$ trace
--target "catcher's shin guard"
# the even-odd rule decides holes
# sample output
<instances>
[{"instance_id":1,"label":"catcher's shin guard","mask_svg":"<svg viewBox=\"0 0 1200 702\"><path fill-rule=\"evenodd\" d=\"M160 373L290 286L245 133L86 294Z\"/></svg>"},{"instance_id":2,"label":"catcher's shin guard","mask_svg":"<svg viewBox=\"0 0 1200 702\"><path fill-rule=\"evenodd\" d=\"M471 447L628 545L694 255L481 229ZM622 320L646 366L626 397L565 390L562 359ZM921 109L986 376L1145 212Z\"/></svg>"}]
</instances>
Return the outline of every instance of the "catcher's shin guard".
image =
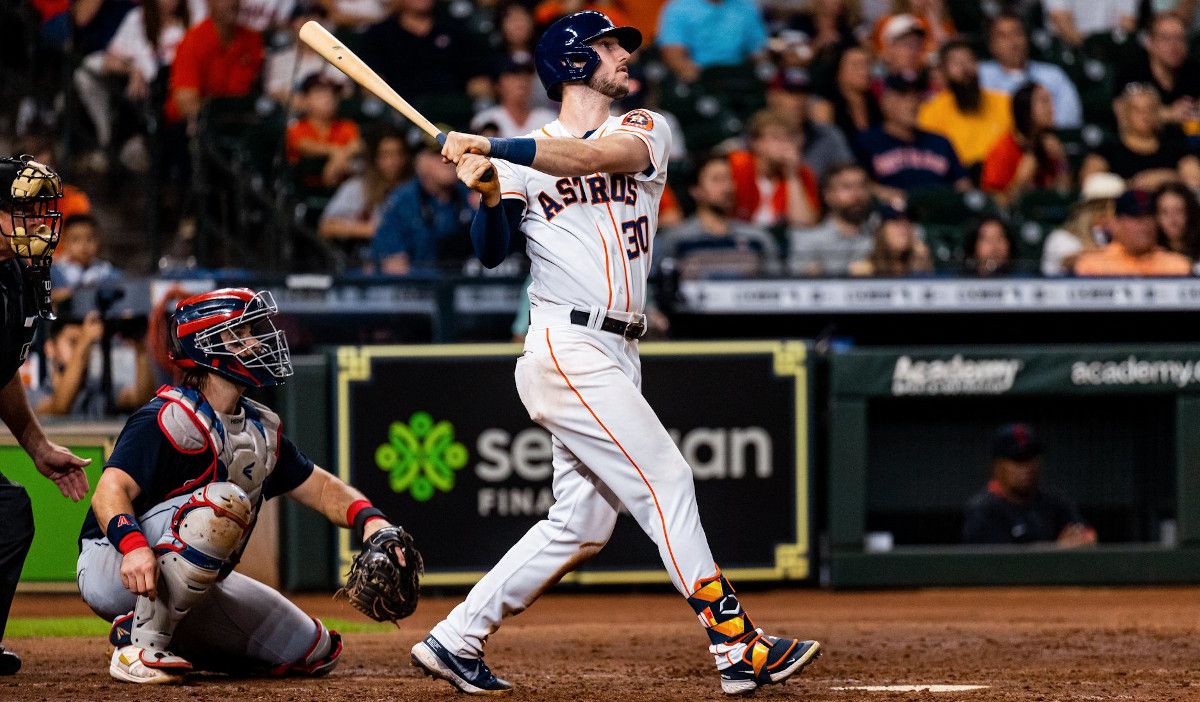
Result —
<instances>
[{"instance_id":1,"label":"catcher's shin guard","mask_svg":"<svg viewBox=\"0 0 1200 702\"><path fill-rule=\"evenodd\" d=\"M166 651L178 623L197 603L201 602L217 579L222 568L242 542L252 521L253 508L245 492L233 483L219 482L197 489L177 511L172 521L170 532L155 546L160 574L158 596L154 601L142 595L137 598L131 632L131 644L150 651Z\"/></svg>"},{"instance_id":2,"label":"catcher's shin guard","mask_svg":"<svg viewBox=\"0 0 1200 702\"><path fill-rule=\"evenodd\" d=\"M319 677L327 674L335 668L343 648L341 636L335 631L327 629L320 620L313 618L317 631L313 644L299 660L274 667L269 671L272 676L298 676Z\"/></svg>"}]
</instances>

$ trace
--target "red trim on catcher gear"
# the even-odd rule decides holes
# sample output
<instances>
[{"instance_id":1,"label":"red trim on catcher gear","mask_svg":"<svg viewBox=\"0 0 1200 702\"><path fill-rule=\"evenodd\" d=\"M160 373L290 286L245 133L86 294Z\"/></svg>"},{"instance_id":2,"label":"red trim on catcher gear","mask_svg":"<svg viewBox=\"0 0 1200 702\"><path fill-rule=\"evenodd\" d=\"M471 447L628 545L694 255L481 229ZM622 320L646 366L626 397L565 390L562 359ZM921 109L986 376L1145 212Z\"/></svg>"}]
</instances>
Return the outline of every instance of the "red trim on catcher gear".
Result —
<instances>
[{"instance_id":1,"label":"red trim on catcher gear","mask_svg":"<svg viewBox=\"0 0 1200 702\"><path fill-rule=\"evenodd\" d=\"M363 510L373 506L369 500L361 499L353 502L349 507L346 514L346 520L348 525L353 525L358 514Z\"/></svg>"},{"instance_id":2,"label":"red trim on catcher gear","mask_svg":"<svg viewBox=\"0 0 1200 702\"><path fill-rule=\"evenodd\" d=\"M231 310L225 312L194 320L178 325L177 330L177 335L183 337L198 332L206 330L217 325L242 316L244 310Z\"/></svg>"},{"instance_id":3,"label":"red trim on catcher gear","mask_svg":"<svg viewBox=\"0 0 1200 702\"><path fill-rule=\"evenodd\" d=\"M182 486L168 493L165 498L169 499L193 491L199 485L203 485L206 481L210 482L216 477L218 460L216 450L212 443L211 433L204 426L194 411L181 401L166 394L173 386L164 385L159 388L157 395L168 403L173 403L185 411L189 418L205 438L205 446L197 451L188 451L179 446L165 427L162 421L161 416L167 405L163 406L156 418L160 429L174 448L184 454L197 455L207 450L211 451L212 459L205 471L195 478L184 482Z\"/></svg>"},{"instance_id":4,"label":"red trim on catcher gear","mask_svg":"<svg viewBox=\"0 0 1200 702\"><path fill-rule=\"evenodd\" d=\"M333 630L327 630L320 620L310 617L317 628L316 638L312 644L298 660L292 663L281 664L272 668L268 672L271 676L281 677L289 675L324 675L330 671L343 650L343 644L340 634ZM323 631L328 631L329 639L332 649L328 655L311 663L305 662L314 653L321 640Z\"/></svg>"},{"instance_id":5,"label":"red trim on catcher gear","mask_svg":"<svg viewBox=\"0 0 1200 702\"><path fill-rule=\"evenodd\" d=\"M164 664L160 662L146 660L145 655L145 649L139 650L139 658L143 665L150 668L162 670L175 670L190 671L194 668L191 663L181 659L179 663Z\"/></svg>"},{"instance_id":6,"label":"red trim on catcher gear","mask_svg":"<svg viewBox=\"0 0 1200 702\"><path fill-rule=\"evenodd\" d=\"M226 288L197 295L178 301L176 310L182 309L185 306L211 300L232 297L248 303L255 296L255 292L247 288Z\"/></svg>"},{"instance_id":7,"label":"red trim on catcher gear","mask_svg":"<svg viewBox=\"0 0 1200 702\"><path fill-rule=\"evenodd\" d=\"M215 515L233 521L245 530L249 528L249 523L236 515L209 500L207 496L207 490L213 483L209 483L201 489L201 497L198 501L194 495L176 511L172 519L171 528L174 535L178 537L177 528L182 520L184 514L198 508L205 507L212 509Z\"/></svg>"},{"instance_id":8,"label":"red trim on catcher gear","mask_svg":"<svg viewBox=\"0 0 1200 702\"><path fill-rule=\"evenodd\" d=\"M123 537L117 547L122 554L127 554L136 549L145 547L149 547L148 541L142 532L139 531L130 533Z\"/></svg>"}]
</instances>

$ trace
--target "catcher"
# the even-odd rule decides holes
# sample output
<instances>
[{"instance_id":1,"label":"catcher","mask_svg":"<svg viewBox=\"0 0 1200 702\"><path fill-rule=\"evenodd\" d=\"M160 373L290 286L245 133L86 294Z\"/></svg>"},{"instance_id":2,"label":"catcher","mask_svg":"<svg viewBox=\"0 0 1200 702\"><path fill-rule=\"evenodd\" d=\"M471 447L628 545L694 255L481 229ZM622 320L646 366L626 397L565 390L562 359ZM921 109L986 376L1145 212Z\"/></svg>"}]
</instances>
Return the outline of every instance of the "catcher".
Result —
<instances>
[{"instance_id":1,"label":"catcher","mask_svg":"<svg viewBox=\"0 0 1200 702\"><path fill-rule=\"evenodd\" d=\"M408 534L393 525L356 490L312 463L282 432L280 418L268 408L243 396L246 389L280 384L293 373L286 337L271 321L277 309L269 292L224 288L179 301L170 328L173 361L186 372L180 386L162 386L157 397L130 417L104 467L81 531L76 580L84 600L99 616L112 621L110 674L114 679L135 683L175 683L194 668L244 674L320 676L334 669L342 649L341 637L266 585L233 570L250 536L262 501L285 494L326 516L334 525L353 528L365 543L356 562L345 590L354 605L378 620L394 620L411 614L417 603L421 558Z\"/></svg>"}]
</instances>

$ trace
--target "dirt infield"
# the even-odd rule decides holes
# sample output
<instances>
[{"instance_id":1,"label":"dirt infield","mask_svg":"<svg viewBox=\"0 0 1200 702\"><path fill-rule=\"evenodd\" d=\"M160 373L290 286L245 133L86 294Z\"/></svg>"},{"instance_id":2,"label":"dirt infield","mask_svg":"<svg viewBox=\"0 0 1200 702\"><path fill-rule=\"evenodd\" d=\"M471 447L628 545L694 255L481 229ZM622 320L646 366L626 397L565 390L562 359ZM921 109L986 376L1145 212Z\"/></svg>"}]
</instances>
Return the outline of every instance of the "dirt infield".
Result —
<instances>
[{"instance_id":1,"label":"dirt infield","mask_svg":"<svg viewBox=\"0 0 1200 702\"><path fill-rule=\"evenodd\" d=\"M1200 589L1009 589L867 593L779 591L742 594L750 615L771 631L821 639L827 654L796 681L758 691L759 699L1008 701L1013 700L1200 700ZM717 699L722 698L701 631L683 601L671 595L555 595L546 597L502 629L489 644L488 660L497 672L518 686L513 699L546 701L603 699L637 701ZM198 674L188 686L134 692L106 676L106 642L89 639L16 639L6 643L24 656L26 668L15 678L0 678L0 700L79 701L144 699L201 701L278 700L352 701L461 699L445 684L418 676L408 662L408 649L457 602L453 599L429 598L397 633L348 634L342 664L331 676L318 680L239 680ZM13 616L71 615L87 611L77 599L18 597ZM833 688L928 684L985 685L985 690L950 692L873 692ZM348 606L310 595L297 601L313 614L352 617Z\"/></svg>"}]
</instances>

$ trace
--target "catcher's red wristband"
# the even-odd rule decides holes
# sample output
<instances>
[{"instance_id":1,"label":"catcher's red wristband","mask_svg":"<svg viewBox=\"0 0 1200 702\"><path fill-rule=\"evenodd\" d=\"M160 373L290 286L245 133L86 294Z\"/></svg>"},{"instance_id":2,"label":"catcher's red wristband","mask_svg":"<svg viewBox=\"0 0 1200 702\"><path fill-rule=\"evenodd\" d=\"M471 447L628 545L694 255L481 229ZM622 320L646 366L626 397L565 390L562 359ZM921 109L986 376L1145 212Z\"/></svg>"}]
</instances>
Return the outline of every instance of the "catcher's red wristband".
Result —
<instances>
[{"instance_id":1,"label":"catcher's red wristband","mask_svg":"<svg viewBox=\"0 0 1200 702\"><path fill-rule=\"evenodd\" d=\"M106 530L106 535L108 539L123 555L142 547L149 547L148 542L136 519L131 514L118 514L111 519Z\"/></svg>"},{"instance_id":2,"label":"catcher's red wristband","mask_svg":"<svg viewBox=\"0 0 1200 702\"><path fill-rule=\"evenodd\" d=\"M365 499L361 499L353 502L349 507L346 514L346 523L353 526L360 511L373 507L370 501Z\"/></svg>"}]
</instances>

